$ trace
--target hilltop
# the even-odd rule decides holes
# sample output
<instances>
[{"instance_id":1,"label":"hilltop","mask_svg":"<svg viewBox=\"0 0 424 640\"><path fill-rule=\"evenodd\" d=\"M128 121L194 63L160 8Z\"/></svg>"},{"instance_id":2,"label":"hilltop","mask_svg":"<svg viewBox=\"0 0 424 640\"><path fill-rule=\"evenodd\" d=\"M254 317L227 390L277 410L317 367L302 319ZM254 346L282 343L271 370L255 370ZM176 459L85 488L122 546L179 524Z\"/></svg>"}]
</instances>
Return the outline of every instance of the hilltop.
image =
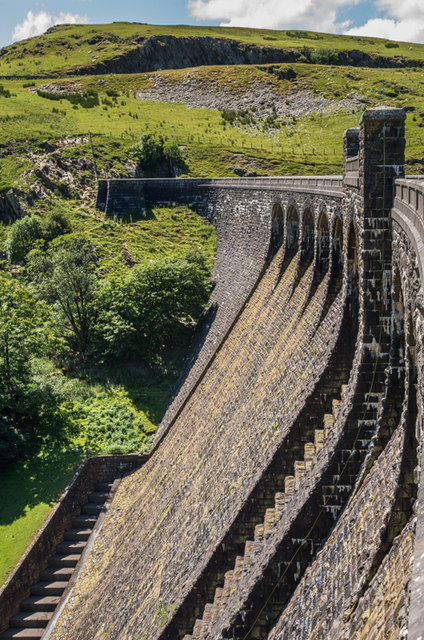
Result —
<instances>
[{"instance_id":1,"label":"hilltop","mask_svg":"<svg viewBox=\"0 0 424 640\"><path fill-rule=\"evenodd\" d=\"M162 26L132 23L114 23L110 25L62 25L53 27L44 35L19 42L0 50L0 75L10 77L40 77L47 75L117 73L137 73L168 68L180 68L214 64L256 64L290 62L328 63L364 67L411 67L424 65L424 47L418 44L400 43L385 39L334 35L303 31L285 31L221 27Z\"/></svg>"}]
</instances>

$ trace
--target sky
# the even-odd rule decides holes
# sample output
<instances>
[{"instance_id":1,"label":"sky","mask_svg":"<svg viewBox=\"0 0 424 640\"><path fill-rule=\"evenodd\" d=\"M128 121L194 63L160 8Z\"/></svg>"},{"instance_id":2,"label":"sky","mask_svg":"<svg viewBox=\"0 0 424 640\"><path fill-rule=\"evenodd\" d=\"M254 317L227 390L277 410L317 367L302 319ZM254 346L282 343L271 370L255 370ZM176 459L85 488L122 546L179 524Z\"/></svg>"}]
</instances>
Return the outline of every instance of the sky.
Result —
<instances>
[{"instance_id":1,"label":"sky","mask_svg":"<svg viewBox=\"0 0 424 640\"><path fill-rule=\"evenodd\" d=\"M424 0L220 0L118 0L25 0L0 0L0 47L25 38L41 34L54 24L69 23L105 23L117 21L144 22L154 24L181 24L238 26L280 29L306 29L331 33L380 37L413 42L424 43Z\"/></svg>"}]
</instances>

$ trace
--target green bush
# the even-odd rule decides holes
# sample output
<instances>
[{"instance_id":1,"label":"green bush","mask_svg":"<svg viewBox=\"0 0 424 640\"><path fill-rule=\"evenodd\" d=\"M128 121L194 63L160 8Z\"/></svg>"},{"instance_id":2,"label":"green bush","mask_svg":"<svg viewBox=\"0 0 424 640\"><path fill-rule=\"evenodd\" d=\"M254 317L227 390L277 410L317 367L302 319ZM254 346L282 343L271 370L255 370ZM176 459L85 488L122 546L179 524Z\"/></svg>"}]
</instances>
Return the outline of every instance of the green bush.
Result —
<instances>
[{"instance_id":1,"label":"green bush","mask_svg":"<svg viewBox=\"0 0 424 640\"><path fill-rule=\"evenodd\" d=\"M141 136L140 143L133 146L131 150L134 157L146 176L173 177L186 170L186 165L181 151L175 142L168 142L161 136L157 137L150 133L146 133Z\"/></svg>"},{"instance_id":2,"label":"green bush","mask_svg":"<svg viewBox=\"0 0 424 640\"><path fill-rule=\"evenodd\" d=\"M44 91L39 89L37 91L37 95L43 98L51 100L58 101L64 99L68 101L75 106L80 105L84 108L92 108L99 105L99 100L98 93L93 90L88 90L82 94L78 93L53 93Z\"/></svg>"},{"instance_id":3,"label":"green bush","mask_svg":"<svg viewBox=\"0 0 424 640\"><path fill-rule=\"evenodd\" d=\"M391 41L385 43L385 45L386 48L398 48L399 46L399 44L395 42L389 42Z\"/></svg>"},{"instance_id":4,"label":"green bush","mask_svg":"<svg viewBox=\"0 0 424 640\"><path fill-rule=\"evenodd\" d=\"M19 456L24 448L34 447L51 434L55 437L62 431L59 425L61 419L57 411L57 402L54 394L48 391L48 384L43 384L39 376L34 375L34 360L57 350L57 342L52 331L53 325L50 309L44 303L36 301L26 287L4 277L0 277L0 459L9 460Z\"/></svg>"},{"instance_id":5,"label":"green bush","mask_svg":"<svg viewBox=\"0 0 424 640\"><path fill-rule=\"evenodd\" d=\"M333 50L324 48L322 49L315 49L310 52L310 61L315 64L335 65L339 65L339 60L337 52Z\"/></svg>"},{"instance_id":6,"label":"green bush","mask_svg":"<svg viewBox=\"0 0 424 640\"><path fill-rule=\"evenodd\" d=\"M187 343L210 295L211 288L209 272L205 265L205 257L194 251L189 259L181 260L165 259L133 268L127 275L104 284L100 302L101 311L96 328L98 350L106 356L116 358L141 358L146 361L152 361L161 349Z\"/></svg>"},{"instance_id":7,"label":"green bush","mask_svg":"<svg viewBox=\"0 0 424 640\"><path fill-rule=\"evenodd\" d=\"M13 223L9 231L5 244L6 253L9 262L13 264L24 264L28 253L36 245L36 241L42 239L42 229L40 219L34 216L25 216L25 217Z\"/></svg>"},{"instance_id":8,"label":"green bush","mask_svg":"<svg viewBox=\"0 0 424 640\"><path fill-rule=\"evenodd\" d=\"M97 453L128 453L137 451L148 445L149 441L145 433L143 422L139 414L132 404L128 395L122 388L109 392L100 392L83 404L76 404L75 408L78 415L77 420L80 431L80 444L85 448Z\"/></svg>"},{"instance_id":9,"label":"green bush","mask_svg":"<svg viewBox=\"0 0 424 640\"><path fill-rule=\"evenodd\" d=\"M31 286L38 296L52 304L56 312L59 325L63 327L65 336L72 348L79 353L84 353L89 345L93 326L98 314L97 304L98 280L96 273L96 264L97 258L95 250L89 239L82 234L75 233L57 237L50 244L48 251L34 250L28 255L28 272L32 280Z\"/></svg>"},{"instance_id":10,"label":"green bush","mask_svg":"<svg viewBox=\"0 0 424 640\"><path fill-rule=\"evenodd\" d=\"M68 216L63 211L57 210L49 210L41 219L41 229L43 238L48 242L50 242L57 237L67 234L71 232L71 227Z\"/></svg>"}]
</instances>

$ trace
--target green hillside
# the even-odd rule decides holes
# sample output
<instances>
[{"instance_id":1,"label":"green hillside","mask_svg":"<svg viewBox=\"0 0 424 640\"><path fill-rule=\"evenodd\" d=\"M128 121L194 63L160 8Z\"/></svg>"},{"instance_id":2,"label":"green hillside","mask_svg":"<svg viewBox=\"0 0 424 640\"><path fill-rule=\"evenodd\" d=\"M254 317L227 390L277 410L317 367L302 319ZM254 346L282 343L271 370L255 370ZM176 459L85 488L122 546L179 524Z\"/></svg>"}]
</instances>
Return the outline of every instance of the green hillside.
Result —
<instances>
[{"instance_id":1,"label":"green hillside","mask_svg":"<svg viewBox=\"0 0 424 640\"><path fill-rule=\"evenodd\" d=\"M242 45L252 45L274 49L302 50L306 47L312 49L329 49L337 52L359 50L369 54L398 59L424 61L424 45L408 43L395 43L387 39L325 34L303 31L286 31L224 27L162 26L133 23L114 23L106 25L66 25L54 27L47 34L16 43L0 51L0 76L16 75L21 77L44 74L48 75L68 73L73 70L86 68L137 49L145 40L153 36L174 36L178 38L210 38L234 40Z\"/></svg>"}]
</instances>

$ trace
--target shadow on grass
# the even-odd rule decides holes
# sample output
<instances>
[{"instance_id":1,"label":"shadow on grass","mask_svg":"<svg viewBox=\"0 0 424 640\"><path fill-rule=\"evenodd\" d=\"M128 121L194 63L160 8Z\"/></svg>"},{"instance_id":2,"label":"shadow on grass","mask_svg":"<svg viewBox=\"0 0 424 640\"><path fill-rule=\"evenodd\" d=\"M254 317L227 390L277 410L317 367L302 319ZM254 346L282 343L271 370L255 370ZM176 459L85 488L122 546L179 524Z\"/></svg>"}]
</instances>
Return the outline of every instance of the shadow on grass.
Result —
<instances>
[{"instance_id":1,"label":"shadow on grass","mask_svg":"<svg viewBox=\"0 0 424 640\"><path fill-rule=\"evenodd\" d=\"M70 451L63 452L57 451L52 451L43 456L10 464L0 471L0 525L8 525L24 515L27 510L43 503L50 505L54 504L72 477L76 468L83 457L82 453Z\"/></svg>"},{"instance_id":2,"label":"shadow on grass","mask_svg":"<svg viewBox=\"0 0 424 640\"><path fill-rule=\"evenodd\" d=\"M146 366L136 362L127 362L119 366L104 365L91 369L88 374L91 383L99 383L104 386L113 385L120 385L126 390L131 400L139 411L143 411L152 424L157 426L162 419L178 375L177 371L180 367L181 356L177 355L160 366Z\"/></svg>"},{"instance_id":3,"label":"shadow on grass","mask_svg":"<svg viewBox=\"0 0 424 640\"><path fill-rule=\"evenodd\" d=\"M132 210L127 210L127 212L119 218L121 222L127 224L142 221L152 220L157 218L154 209L151 207L146 207L145 210L136 209Z\"/></svg>"}]
</instances>

